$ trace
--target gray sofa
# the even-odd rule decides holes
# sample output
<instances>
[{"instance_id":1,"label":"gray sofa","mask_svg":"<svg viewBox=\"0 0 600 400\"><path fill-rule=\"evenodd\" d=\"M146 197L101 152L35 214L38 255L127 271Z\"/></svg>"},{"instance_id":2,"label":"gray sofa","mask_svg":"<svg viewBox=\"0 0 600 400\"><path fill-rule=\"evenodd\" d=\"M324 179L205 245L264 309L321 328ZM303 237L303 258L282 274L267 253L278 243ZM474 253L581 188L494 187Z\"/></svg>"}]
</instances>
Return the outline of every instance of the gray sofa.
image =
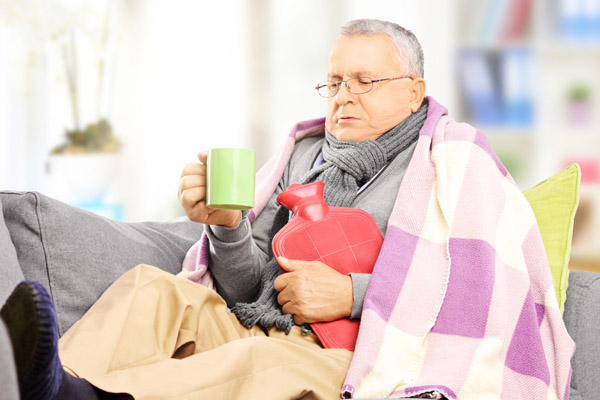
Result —
<instances>
[{"instance_id":1,"label":"gray sofa","mask_svg":"<svg viewBox=\"0 0 600 400\"><path fill-rule=\"evenodd\" d=\"M170 222L123 223L103 218L91 213L74 208L35 192L16 192L2 191L0 197L0 305L4 302L16 284L25 278L40 281L49 291L56 305L61 335L82 315L114 280L127 270L140 263L154 265L172 273L178 273L187 250L201 235L203 227L184 218ZM564 317L567 329L578 346L572 361L571 399L596 399L600 391L600 274L589 272L571 272ZM0 397L4 399L19 399L11 350L4 325L0 325Z\"/></svg>"}]
</instances>

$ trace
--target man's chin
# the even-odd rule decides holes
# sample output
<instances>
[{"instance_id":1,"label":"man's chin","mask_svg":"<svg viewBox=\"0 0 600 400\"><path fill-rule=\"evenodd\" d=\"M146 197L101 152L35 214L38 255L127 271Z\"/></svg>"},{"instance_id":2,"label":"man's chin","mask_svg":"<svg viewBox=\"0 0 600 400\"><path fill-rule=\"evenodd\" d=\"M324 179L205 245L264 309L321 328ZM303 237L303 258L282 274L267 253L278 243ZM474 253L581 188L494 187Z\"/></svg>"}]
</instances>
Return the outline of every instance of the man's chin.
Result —
<instances>
[{"instance_id":1,"label":"man's chin","mask_svg":"<svg viewBox=\"0 0 600 400\"><path fill-rule=\"evenodd\" d=\"M339 141L357 142L365 140L369 134L362 129L344 127L342 128L337 128L329 132Z\"/></svg>"}]
</instances>

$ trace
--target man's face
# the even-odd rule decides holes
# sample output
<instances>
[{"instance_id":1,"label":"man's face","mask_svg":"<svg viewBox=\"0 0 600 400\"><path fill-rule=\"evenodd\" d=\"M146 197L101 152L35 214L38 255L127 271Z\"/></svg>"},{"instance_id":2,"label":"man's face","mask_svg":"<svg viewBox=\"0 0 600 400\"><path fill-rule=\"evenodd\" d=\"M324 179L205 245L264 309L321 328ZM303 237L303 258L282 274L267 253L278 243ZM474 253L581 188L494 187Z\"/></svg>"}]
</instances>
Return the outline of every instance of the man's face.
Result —
<instances>
[{"instance_id":1,"label":"man's face","mask_svg":"<svg viewBox=\"0 0 600 400\"><path fill-rule=\"evenodd\" d=\"M337 140L354 142L377 138L398 124L418 108L422 100L422 93L419 99L415 99L413 87L418 81L424 91L424 80L399 79L374 83L371 92L358 95L351 94L344 84L335 96L328 99L328 108L326 118L326 128ZM405 74L397 59L397 50L389 36L382 34L368 36L364 35L340 36L334 45L329 58L328 80L345 80L360 76L365 76L375 79L398 77Z\"/></svg>"}]
</instances>

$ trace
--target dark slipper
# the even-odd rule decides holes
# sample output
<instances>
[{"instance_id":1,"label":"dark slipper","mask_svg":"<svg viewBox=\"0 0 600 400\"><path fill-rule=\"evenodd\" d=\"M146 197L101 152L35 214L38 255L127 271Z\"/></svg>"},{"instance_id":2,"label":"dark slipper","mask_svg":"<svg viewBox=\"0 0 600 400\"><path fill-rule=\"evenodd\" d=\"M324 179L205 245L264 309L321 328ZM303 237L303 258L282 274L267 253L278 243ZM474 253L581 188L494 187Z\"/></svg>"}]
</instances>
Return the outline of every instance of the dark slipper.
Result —
<instances>
[{"instance_id":1,"label":"dark slipper","mask_svg":"<svg viewBox=\"0 0 600 400\"><path fill-rule=\"evenodd\" d=\"M44 287L39 283L31 281L24 281L17 286L2 308L0 314L7 327L12 343L22 399L50 399L56 394L61 383L63 371L58 354L58 329L56 315L52 301Z\"/></svg>"}]
</instances>

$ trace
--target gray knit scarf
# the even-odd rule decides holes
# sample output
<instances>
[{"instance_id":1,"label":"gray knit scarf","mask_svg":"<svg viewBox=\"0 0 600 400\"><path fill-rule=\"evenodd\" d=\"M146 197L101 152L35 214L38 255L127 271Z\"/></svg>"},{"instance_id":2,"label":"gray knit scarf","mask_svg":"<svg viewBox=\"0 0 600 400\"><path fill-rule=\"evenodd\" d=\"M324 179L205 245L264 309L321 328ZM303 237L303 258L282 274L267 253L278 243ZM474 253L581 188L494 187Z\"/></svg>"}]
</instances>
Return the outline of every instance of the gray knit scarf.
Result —
<instances>
[{"instance_id":1,"label":"gray knit scarf","mask_svg":"<svg viewBox=\"0 0 600 400\"><path fill-rule=\"evenodd\" d=\"M324 163L310 170L303 178L300 183L304 184L319 180L323 181L325 185L324 198L328 205L339 207L350 207L357 194L357 189L371 179L394 158L416 141L427 116L428 105L424 104L416 111L399 124L376 139L359 142L348 142L340 141L326 131L322 150ZM289 333L294 323L292 315L284 314L277 300L278 293L273 286L273 280L282 273L271 251L270 259L262 270L261 281L258 297L253 303L237 303L232 309L242 324L248 327L258 325L264 328L275 326ZM289 211L281 205L276 214L270 234L272 238L289 221ZM304 332L310 331L310 327L306 325L302 327Z\"/></svg>"}]
</instances>

